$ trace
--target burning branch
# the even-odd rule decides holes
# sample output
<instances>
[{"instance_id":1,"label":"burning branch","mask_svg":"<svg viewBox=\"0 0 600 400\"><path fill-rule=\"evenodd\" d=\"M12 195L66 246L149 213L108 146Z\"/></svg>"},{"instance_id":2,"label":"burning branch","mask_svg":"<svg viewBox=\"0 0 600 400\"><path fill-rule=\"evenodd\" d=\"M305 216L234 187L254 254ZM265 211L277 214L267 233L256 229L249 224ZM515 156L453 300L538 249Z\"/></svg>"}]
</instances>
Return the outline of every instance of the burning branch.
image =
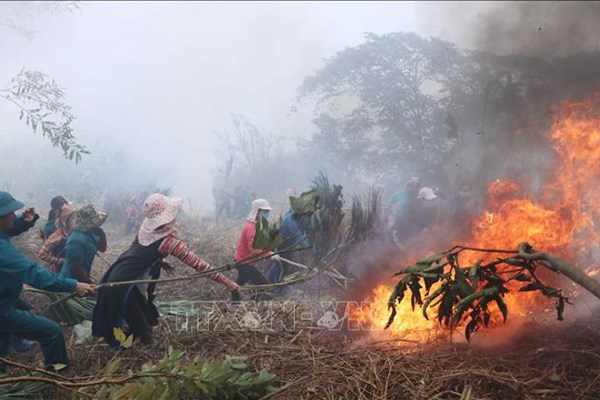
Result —
<instances>
[{"instance_id":1,"label":"burning branch","mask_svg":"<svg viewBox=\"0 0 600 400\"><path fill-rule=\"evenodd\" d=\"M411 293L411 304L413 311L416 305L421 306L424 318L429 319L427 311L430 307L437 307L437 318L440 323L451 328L465 324L465 335L467 339L482 326L488 326L492 318L492 312L495 307L500 311L505 322L508 315L508 307L503 297L512 290L522 292L539 291L546 297L556 299L557 318L561 321L565 303L569 303L568 298L563 295L561 290L544 284L537 275L538 266L564 274L600 299L600 283L589 277L583 272L559 258L546 253L534 252L529 244L521 243L516 251L484 249L457 246L450 250L420 261L394 275L406 275L396 286L388 302L388 308L392 311L385 329L392 324L397 313L395 303L401 303L408 289ZM464 251L491 253L507 253L511 256L494 260L485 264L480 259L468 267L460 267L459 256ZM425 287L425 297L420 291Z\"/></svg>"}]
</instances>

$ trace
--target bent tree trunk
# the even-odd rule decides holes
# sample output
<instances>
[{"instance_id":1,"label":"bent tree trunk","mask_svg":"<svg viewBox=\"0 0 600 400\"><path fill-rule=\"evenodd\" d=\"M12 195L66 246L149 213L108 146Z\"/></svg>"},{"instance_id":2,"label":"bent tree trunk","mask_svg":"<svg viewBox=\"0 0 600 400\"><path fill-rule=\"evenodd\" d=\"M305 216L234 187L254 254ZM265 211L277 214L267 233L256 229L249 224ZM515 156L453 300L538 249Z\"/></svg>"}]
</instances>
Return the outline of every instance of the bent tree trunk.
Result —
<instances>
[{"instance_id":1,"label":"bent tree trunk","mask_svg":"<svg viewBox=\"0 0 600 400\"><path fill-rule=\"evenodd\" d=\"M527 261L539 261L541 265L555 272L559 272L566 276L579 285L600 299L600 282L594 279L578 268L569 264L569 263L559 257L543 252L534 252L532 247L526 242L519 244L518 248L519 256Z\"/></svg>"}]
</instances>

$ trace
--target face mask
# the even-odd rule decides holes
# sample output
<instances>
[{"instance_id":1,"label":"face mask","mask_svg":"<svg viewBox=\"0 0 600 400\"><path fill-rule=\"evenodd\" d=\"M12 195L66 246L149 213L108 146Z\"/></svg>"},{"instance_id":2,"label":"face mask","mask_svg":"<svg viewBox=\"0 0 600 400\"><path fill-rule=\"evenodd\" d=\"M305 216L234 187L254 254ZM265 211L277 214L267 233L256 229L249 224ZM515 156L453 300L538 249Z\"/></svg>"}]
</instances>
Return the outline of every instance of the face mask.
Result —
<instances>
[{"instance_id":1,"label":"face mask","mask_svg":"<svg viewBox=\"0 0 600 400\"><path fill-rule=\"evenodd\" d=\"M261 218L267 219L268 221L270 214L270 212L265 210L263 210L262 213Z\"/></svg>"}]
</instances>

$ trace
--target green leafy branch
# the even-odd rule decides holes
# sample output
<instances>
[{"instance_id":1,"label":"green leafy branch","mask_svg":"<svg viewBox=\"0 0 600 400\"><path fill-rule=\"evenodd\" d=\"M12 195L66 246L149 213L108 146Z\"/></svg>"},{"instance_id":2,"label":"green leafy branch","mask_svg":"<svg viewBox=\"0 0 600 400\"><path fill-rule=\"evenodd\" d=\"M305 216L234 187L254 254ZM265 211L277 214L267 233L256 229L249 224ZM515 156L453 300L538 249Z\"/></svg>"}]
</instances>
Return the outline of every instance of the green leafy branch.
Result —
<instances>
[{"instance_id":1,"label":"green leafy branch","mask_svg":"<svg viewBox=\"0 0 600 400\"><path fill-rule=\"evenodd\" d=\"M223 360L219 359L207 361L201 357L195 357L192 362L186 364L182 362L183 351L169 347L167 355L156 363L145 363L141 368L141 373L148 375L122 385L107 384L94 389L94 399L132 399L145 400L171 398L238 399L249 399L258 398L272 392L275 375L263 370L256 374L250 373L244 358L227 356ZM116 358L107 369L110 374L118 369L120 359Z\"/></svg>"},{"instance_id":2,"label":"green leafy branch","mask_svg":"<svg viewBox=\"0 0 600 400\"><path fill-rule=\"evenodd\" d=\"M275 390L272 385L276 376L264 370L257 373L250 372L244 358L227 356L223 359L206 360L201 357L195 357L189 364L182 361L184 351L169 347L166 355L155 364L146 362L138 372L129 371L126 375L117 374L122 359L116 356L108 363L104 377L71 378L19 364L2 358L2 362L28 370L32 374L0 378L0 394L27 394L26 390L35 388L38 393L41 389L40 385L54 386L70 392L77 397L83 397L97 399L130 399L145 400L179 398L226 399L252 399L259 398Z\"/></svg>"},{"instance_id":3,"label":"green leafy branch","mask_svg":"<svg viewBox=\"0 0 600 400\"><path fill-rule=\"evenodd\" d=\"M40 132L43 136L48 138L54 147L60 147L65 158L79 162L83 154L91 154L85 146L78 144L73 133L72 123L76 118L71 111L71 107L64 102L64 90L46 75L38 71L27 70L23 69L18 75L13 78L8 86L0 91L0 97L20 108L20 120L25 120L26 124L32 128L35 133Z\"/></svg>"},{"instance_id":4,"label":"green leafy branch","mask_svg":"<svg viewBox=\"0 0 600 400\"><path fill-rule=\"evenodd\" d=\"M519 286L518 292L538 291L545 296L556 300L557 319L562 321L565 303L570 301L563 295L561 290L547 285L540 280L538 272L540 267L549 268L556 273L557 269L540 259L533 259L525 254L531 254L532 249L528 244L522 244L517 251L473 248L457 246L450 250L427 258L416 263L395 274L404 276L396 286L388 301L388 308L392 311L385 329L392 324L397 314L395 303L401 303L409 291L412 310L417 305L421 307L424 318L429 319L428 309L436 308L438 323L451 328L465 324L465 335L468 341L472 334L482 327L488 327L492 314L491 304L495 304L506 322L509 311L504 299L505 295ZM481 259L469 266L461 266L459 260L461 254L465 251L491 253L507 253L511 256L484 263Z\"/></svg>"}]
</instances>

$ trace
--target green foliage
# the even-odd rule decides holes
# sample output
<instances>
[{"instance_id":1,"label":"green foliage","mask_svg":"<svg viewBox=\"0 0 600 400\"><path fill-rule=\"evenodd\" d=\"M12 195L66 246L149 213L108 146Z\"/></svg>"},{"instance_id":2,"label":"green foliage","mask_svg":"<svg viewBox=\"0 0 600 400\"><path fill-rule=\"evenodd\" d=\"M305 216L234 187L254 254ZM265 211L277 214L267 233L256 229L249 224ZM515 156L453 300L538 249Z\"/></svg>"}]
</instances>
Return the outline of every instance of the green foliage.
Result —
<instances>
[{"instance_id":1,"label":"green foliage","mask_svg":"<svg viewBox=\"0 0 600 400\"><path fill-rule=\"evenodd\" d=\"M350 243L368 239L369 235L373 234L377 226L381 226L384 224L379 224L382 210L381 197L381 191L371 186L365 197L357 196L353 196L350 223L350 227L347 234L347 239Z\"/></svg>"},{"instance_id":2,"label":"green foliage","mask_svg":"<svg viewBox=\"0 0 600 400\"><path fill-rule=\"evenodd\" d=\"M78 324L85 320L91 320L95 303L95 299L74 297L67 295L51 293L46 293L51 303L50 310L53 315L55 320L61 323L71 326ZM64 300L66 295L68 299Z\"/></svg>"},{"instance_id":3,"label":"green foliage","mask_svg":"<svg viewBox=\"0 0 600 400\"><path fill-rule=\"evenodd\" d=\"M295 213L300 214L311 213L315 212L318 208L319 199L320 197L318 192L315 188L311 190L303 193L298 197L289 196L291 210Z\"/></svg>"},{"instance_id":4,"label":"green foliage","mask_svg":"<svg viewBox=\"0 0 600 400\"><path fill-rule=\"evenodd\" d=\"M257 249L272 250L276 249L284 241L279 233L279 228L281 221L277 224L271 224L264 218L263 218L256 223L255 227L256 231L253 243L253 247Z\"/></svg>"},{"instance_id":5,"label":"green foliage","mask_svg":"<svg viewBox=\"0 0 600 400\"><path fill-rule=\"evenodd\" d=\"M344 203L341 185L331 185L327 177L321 171L318 176L313 180L313 189L319 194L320 206L312 215L312 233L311 242L316 248L318 252L317 258L321 258L336 246L342 238L340 229L344 215L342 208Z\"/></svg>"},{"instance_id":6,"label":"green foliage","mask_svg":"<svg viewBox=\"0 0 600 400\"><path fill-rule=\"evenodd\" d=\"M51 142L54 147L60 147L65 158L79 162L83 154L90 154L86 147L77 143L73 134L73 129L71 125L75 118L71 111L71 107L64 102L64 90L57 85L55 81L42 72L23 69L10 83L5 89L0 90L0 97L20 108L20 119L25 120L26 124L32 128L35 133L39 132Z\"/></svg>"},{"instance_id":7,"label":"green foliage","mask_svg":"<svg viewBox=\"0 0 600 400\"><path fill-rule=\"evenodd\" d=\"M414 162L436 164L446 142L442 140L446 133L445 118L451 111L449 104L458 82L464 81L459 67L463 62L462 57L453 44L434 38L424 38L412 33L393 33L379 36L368 32L363 43L355 47L345 49L326 61L325 66L312 76L306 78L300 90L300 97L315 96L319 98L315 123L319 131L313 139L313 150L321 154L323 149L333 154L338 166L353 174L358 170L372 168L374 158L383 159L388 171L397 171L398 164ZM338 106L347 103L354 105L348 112L340 113Z\"/></svg>"},{"instance_id":8,"label":"green foliage","mask_svg":"<svg viewBox=\"0 0 600 400\"><path fill-rule=\"evenodd\" d=\"M460 267L458 258L464 248L458 248L426 258L394 275L405 275L396 286L388 301L391 314L386 329L392 324L397 313L395 303L401 303L408 289L411 293L411 304L414 311L415 305L421 305L423 316L429 320L427 312L431 307L437 307L437 320L442 324L451 328L464 324L467 341L481 326L487 327L491 319L490 304L495 304L506 323L509 311L503 297L511 290L515 291L518 284L528 283L520 287L517 291L538 291L546 297L556 299L558 319L563 320L564 305L568 300L559 289L550 287L542 283L535 274L536 264L532 262L526 262L518 257L498 260L485 264L480 260L468 267ZM435 286L434 292L429 291ZM421 291L424 285L425 291Z\"/></svg>"},{"instance_id":9,"label":"green foliage","mask_svg":"<svg viewBox=\"0 0 600 400\"><path fill-rule=\"evenodd\" d=\"M155 363L145 363L142 367L140 373L150 375L134 379L121 385L104 385L99 388L91 388L81 389L88 393L95 393L94 399L132 399L141 400L194 398L192 399L257 399L273 391L273 383L275 379L275 375L263 370L256 374L248 371L248 366L243 357L233 357L227 356L223 359L208 360L198 357L187 363L183 360L184 352L170 347L164 358ZM118 365L106 370L115 372Z\"/></svg>"}]
</instances>

